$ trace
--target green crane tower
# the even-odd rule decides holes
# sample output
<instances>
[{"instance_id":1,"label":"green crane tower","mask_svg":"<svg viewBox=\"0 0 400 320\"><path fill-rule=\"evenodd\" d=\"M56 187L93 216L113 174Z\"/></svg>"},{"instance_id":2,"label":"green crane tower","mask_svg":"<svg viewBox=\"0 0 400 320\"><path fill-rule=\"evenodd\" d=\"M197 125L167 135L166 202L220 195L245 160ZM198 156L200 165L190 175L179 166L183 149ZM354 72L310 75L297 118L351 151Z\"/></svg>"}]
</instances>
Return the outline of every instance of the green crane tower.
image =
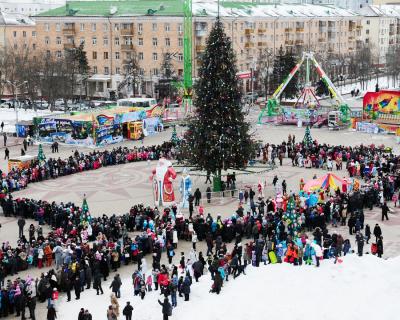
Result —
<instances>
[{"instance_id":1,"label":"green crane tower","mask_svg":"<svg viewBox=\"0 0 400 320\"><path fill-rule=\"evenodd\" d=\"M191 112L192 100L192 0L183 0L184 2L184 36L184 70L183 89L184 89L182 105L186 113Z\"/></svg>"}]
</instances>

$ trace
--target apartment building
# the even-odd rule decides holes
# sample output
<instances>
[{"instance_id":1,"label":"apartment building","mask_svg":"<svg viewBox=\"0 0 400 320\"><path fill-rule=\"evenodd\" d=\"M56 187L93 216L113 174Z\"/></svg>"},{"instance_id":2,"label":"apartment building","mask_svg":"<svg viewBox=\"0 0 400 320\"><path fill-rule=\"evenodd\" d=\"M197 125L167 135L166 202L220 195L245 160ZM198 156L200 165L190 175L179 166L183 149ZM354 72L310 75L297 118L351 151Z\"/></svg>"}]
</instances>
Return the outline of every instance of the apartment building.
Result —
<instances>
[{"instance_id":1,"label":"apartment building","mask_svg":"<svg viewBox=\"0 0 400 320\"><path fill-rule=\"evenodd\" d=\"M366 44L368 44L371 48L374 56L376 60L375 63L382 66L386 63L386 56L390 47L400 44L400 6L390 6L390 5L374 6L376 5L363 8L360 12L364 17L362 24L362 38Z\"/></svg>"},{"instance_id":2,"label":"apartment building","mask_svg":"<svg viewBox=\"0 0 400 320\"><path fill-rule=\"evenodd\" d=\"M35 16L36 26L35 50L43 50L46 55L62 56L66 50L71 49L83 42L91 70L89 81L89 94L94 97L109 97L110 91L116 91L123 78L124 68L135 53L140 66L140 77L142 93L154 95L155 85L160 78L163 55L168 52L173 58L172 63L178 75L183 74L183 40L184 36L182 2L178 0L159 1L135 2L131 1L99 2L85 1L69 2L64 6ZM277 53L280 48L296 51L311 50L320 54L333 56L346 55L355 51L361 38L362 17L351 11L330 6L304 5L280 5L222 2L218 12L227 34L233 39L233 47L237 54L237 65L239 72L250 72L262 51L272 55ZM217 3L213 1L193 1L193 32L192 37L193 77L196 79L201 55L205 48L207 36L215 20L218 10Z\"/></svg>"}]
</instances>

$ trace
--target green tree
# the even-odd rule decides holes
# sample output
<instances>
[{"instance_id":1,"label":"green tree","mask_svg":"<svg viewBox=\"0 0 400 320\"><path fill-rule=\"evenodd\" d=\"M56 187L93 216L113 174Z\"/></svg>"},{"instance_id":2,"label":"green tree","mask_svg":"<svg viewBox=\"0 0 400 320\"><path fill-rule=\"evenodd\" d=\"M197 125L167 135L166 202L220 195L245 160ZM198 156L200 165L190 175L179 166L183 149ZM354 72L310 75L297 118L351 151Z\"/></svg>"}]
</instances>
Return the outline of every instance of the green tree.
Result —
<instances>
[{"instance_id":1,"label":"green tree","mask_svg":"<svg viewBox=\"0 0 400 320\"><path fill-rule=\"evenodd\" d=\"M195 114L190 120L185 137L184 156L188 163L214 174L219 178L223 169L234 168L239 169L245 167L254 154L254 143L249 132L249 125L245 120L241 105L241 93L239 88L237 76L236 60L231 41L225 34L222 23L217 19L209 35L199 71L199 78L195 87L196 96L194 102L196 109Z\"/></svg>"},{"instance_id":2,"label":"green tree","mask_svg":"<svg viewBox=\"0 0 400 320\"><path fill-rule=\"evenodd\" d=\"M46 158L44 154L42 145L40 144L39 143L38 153L38 157L37 157L39 162L41 162L45 161Z\"/></svg>"},{"instance_id":3,"label":"green tree","mask_svg":"<svg viewBox=\"0 0 400 320\"><path fill-rule=\"evenodd\" d=\"M281 46L275 58L273 66L272 82L273 92L281 83L285 82L293 68L296 66L296 56L290 51L285 52ZM291 98L295 97L298 91L297 85L298 83L298 74L296 74L287 85L284 91L280 97Z\"/></svg>"},{"instance_id":4,"label":"green tree","mask_svg":"<svg viewBox=\"0 0 400 320\"><path fill-rule=\"evenodd\" d=\"M326 96L330 95L330 93L326 85L322 79L320 79L317 84L316 89L316 94L319 96Z\"/></svg>"},{"instance_id":5,"label":"green tree","mask_svg":"<svg viewBox=\"0 0 400 320\"><path fill-rule=\"evenodd\" d=\"M305 132L304 138L303 139L303 143L307 148L311 146L312 146L313 142L312 136L311 135L310 128L311 127L307 126Z\"/></svg>"}]
</instances>

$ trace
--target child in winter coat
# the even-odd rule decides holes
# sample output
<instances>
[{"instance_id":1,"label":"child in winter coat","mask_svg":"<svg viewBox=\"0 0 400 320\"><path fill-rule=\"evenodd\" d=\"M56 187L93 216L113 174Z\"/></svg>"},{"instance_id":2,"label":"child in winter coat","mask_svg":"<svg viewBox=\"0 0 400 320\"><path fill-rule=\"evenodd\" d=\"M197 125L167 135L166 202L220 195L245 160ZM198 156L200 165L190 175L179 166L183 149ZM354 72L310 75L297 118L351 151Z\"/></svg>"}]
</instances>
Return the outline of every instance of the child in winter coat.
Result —
<instances>
[{"instance_id":1,"label":"child in winter coat","mask_svg":"<svg viewBox=\"0 0 400 320\"><path fill-rule=\"evenodd\" d=\"M153 275L148 275L146 281L147 289L150 293L152 291Z\"/></svg>"}]
</instances>

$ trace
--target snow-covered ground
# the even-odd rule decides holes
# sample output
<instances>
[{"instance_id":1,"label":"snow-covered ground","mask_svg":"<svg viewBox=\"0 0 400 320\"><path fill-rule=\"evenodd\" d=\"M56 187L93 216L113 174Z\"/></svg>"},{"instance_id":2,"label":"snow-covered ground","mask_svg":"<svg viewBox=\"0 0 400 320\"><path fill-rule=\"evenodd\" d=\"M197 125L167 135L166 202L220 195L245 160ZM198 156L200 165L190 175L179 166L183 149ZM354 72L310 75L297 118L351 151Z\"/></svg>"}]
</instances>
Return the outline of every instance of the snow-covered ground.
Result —
<instances>
[{"instance_id":1,"label":"snow-covered ground","mask_svg":"<svg viewBox=\"0 0 400 320\"><path fill-rule=\"evenodd\" d=\"M16 115L16 111L14 109L4 108L0 108L0 122L3 121L5 125L4 127L4 131L12 133L15 132ZM19 121L24 120L31 120L35 117L48 115L52 115L62 113L57 111L52 112L48 110L39 110L35 111L31 109L23 110L25 109L18 109L18 119Z\"/></svg>"},{"instance_id":2,"label":"snow-covered ground","mask_svg":"<svg viewBox=\"0 0 400 320\"><path fill-rule=\"evenodd\" d=\"M248 267L245 276L241 275L236 279L225 282L220 295L209 293L211 282L209 274L204 275L198 283L192 283L189 303L178 297L178 305L170 319L176 320L204 320L269 319L294 320L298 319L317 320L339 320L396 319L400 312L398 301L400 294L400 257L387 260L368 255L361 258L353 254L342 258L343 262L335 265L332 260L322 262L320 268L309 266L296 267L286 263L266 266L262 265L258 268ZM93 316L93 320L101 320L106 318L106 311L110 303L110 281L103 283L104 295L97 296L93 290L81 294L81 300L59 303L58 319L75 319L81 307L89 309ZM147 294L144 300L133 296L131 276L126 276L122 280L123 284L119 301L121 315L119 319L123 319L122 310L128 300L134 307L133 319L148 320L162 319L161 308L156 299L163 299L156 290Z\"/></svg>"}]
</instances>

